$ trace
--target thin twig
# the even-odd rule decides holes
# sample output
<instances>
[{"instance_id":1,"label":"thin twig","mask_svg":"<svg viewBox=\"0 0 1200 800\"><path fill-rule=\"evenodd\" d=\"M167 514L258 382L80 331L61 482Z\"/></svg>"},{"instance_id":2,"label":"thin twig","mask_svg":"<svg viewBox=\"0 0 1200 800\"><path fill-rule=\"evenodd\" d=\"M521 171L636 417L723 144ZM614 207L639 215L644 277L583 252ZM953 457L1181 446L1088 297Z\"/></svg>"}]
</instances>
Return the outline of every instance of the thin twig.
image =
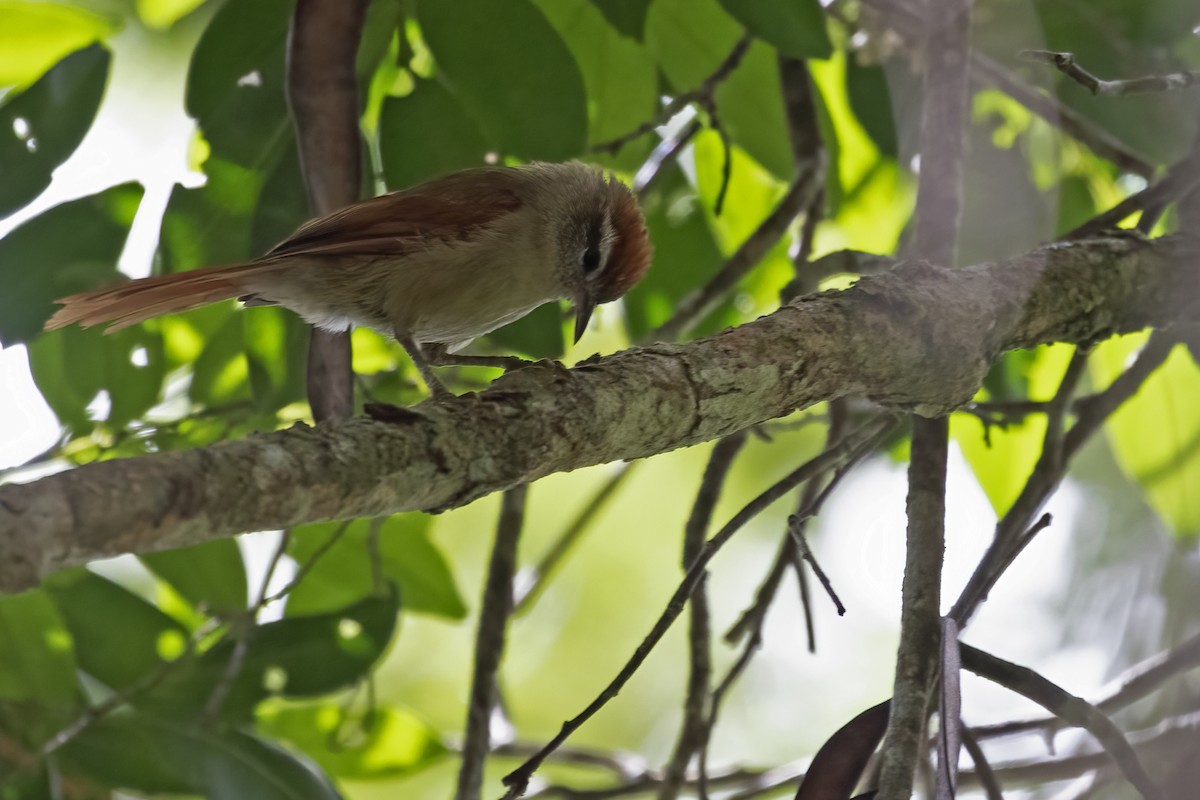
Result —
<instances>
[{"instance_id":1,"label":"thin twig","mask_svg":"<svg viewBox=\"0 0 1200 800\"><path fill-rule=\"evenodd\" d=\"M1086 146L1098 156L1110 161L1120 169L1149 179L1157 172L1154 164L1134 151L1130 147L1083 115L1024 81L1004 66L977 50L971 57L971 81L978 85L995 87L1047 122ZM924 29L924 23L919 13L902 3L897 3L892 0L866 0L867 4L880 13L893 30L903 38L911 41L920 38Z\"/></svg>"},{"instance_id":2,"label":"thin twig","mask_svg":"<svg viewBox=\"0 0 1200 800\"><path fill-rule=\"evenodd\" d=\"M1141 94L1176 90L1200 84L1200 71L1187 71L1129 79L1108 81L1099 78L1078 64L1072 53L1040 50L1022 50L1019 55L1023 60L1051 65L1096 96L1120 97Z\"/></svg>"},{"instance_id":3,"label":"thin twig","mask_svg":"<svg viewBox=\"0 0 1200 800\"><path fill-rule=\"evenodd\" d=\"M1011 663L963 643L961 649L964 667L1029 699L1074 725L1085 728L1096 738L1113 759L1124 775L1146 800L1155 800L1161 797L1159 787L1146 771L1138 756L1117 726L1099 710L1082 699L1072 695L1031 669Z\"/></svg>"},{"instance_id":4,"label":"thin twig","mask_svg":"<svg viewBox=\"0 0 1200 800\"><path fill-rule=\"evenodd\" d=\"M512 610L513 593L512 584L516 569L517 548L524 521L527 485L517 485L504 493L483 596L475 643L474 671L462 750L462 759L457 783L456 800L476 800L480 797L484 766L490 745L490 725L498 697L497 675L504 649L507 626Z\"/></svg>"},{"instance_id":5,"label":"thin twig","mask_svg":"<svg viewBox=\"0 0 1200 800\"><path fill-rule=\"evenodd\" d=\"M768 217L750 235L704 286L686 297L679 303L672 317L649 336L650 340L671 341L685 334L697 324L723 300L729 291L765 257L785 233L799 214L810 203L817 184L812 172L799 175Z\"/></svg>"},{"instance_id":6,"label":"thin twig","mask_svg":"<svg viewBox=\"0 0 1200 800\"><path fill-rule=\"evenodd\" d=\"M999 783L985 753L970 729L959 719L959 729L963 745L972 760L979 782L988 800L1005 800Z\"/></svg>"},{"instance_id":7,"label":"thin twig","mask_svg":"<svg viewBox=\"0 0 1200 800\"><path fill-rule=\"evenodd\" d=\"M659 800L673 800L677 797L691 759L705 740L706 704L712 672L710 611L706 591L707 576L702 574L690 601L689 658L689 676L684 703L683 718L675 747L663 770L663 780L657 795ZM747 441L746 430L721 439L713 449L685 530L682 562L686 570L699 555L703 547L715 507L734 460Z\"/></svg>"},{"instance_id":8,"label":"thin twig","mask_svg":"<svg viewBox=\"0 0 1200 800\"><path fill-rule=\"evenodd\" d=\"M829 577L816 560L804 534L804 523L808 520L798 515L792 515L788 520L788 532L802 559L807 562L834 605L839 616L845 616L846 609L833 587Z\"/></svg>"},{"instance_id":9,"label":"thin twig","mask_svg":"<svg viewBox=\"0 0 1200 800\"><path fill-rule=\"evenodd\" d=\"M961 698L960 674L961 666L957 626L952 618L943 616L941 636L940 690L938 710L939 728L937 755L937 770L935 776L935 793L938 800L952 800L956 797L959 766L960 745L962 741Z\"/></svg>"},{"instance_id":10,"label":"thin twig","mask_svg":"<svg viewBox=\"0 0 1200 800\"><path fill-rule=\"evenodd\" d=\"M1177 647L1154 656L1132 667L1114 681L1118 687L1102 699L1093 701L1093 705L1106 714L1114 713L1154 692L1167 681L1184 672L1200 667L1200 635L1196 635ZM1047 731L1061 726L1061 720L1053 716L972 727L972 734L980 739L1001 737L1036 731Z\"/></svg>"},{"instance_id":11,"label":"thin twig","mask_svg":"<svg viewBox=\"0 0 1200 800\"><path fill-rule=\"evenodd\" d=\"M219 680L206 701L200 720L201 727L216 724L229 693L241 672L257 622L257 613L265 606L271 580L290 543L291 530L283 530L263 577L256 600L246 611L239 614L237 619L231 622L232 632L236 638L232 651Z\"/></svg>"},{"instance_id":12,"label":"thin twig","mask_svg":"<svg viewBox=\"0 0 1200 800\"><path fill-rule=\"evenodd\" d=\"M681 151L700 131L704 126L697 120L693 120L676 135L660 142L643 163L635 175L633 184L635 192L640 200L645 198L666 172L666 167L676 162Z\"/></svg>"},{"instance_id":13,"label":"thin twig","mask_svg":"<svg viewBox=\"0 0 1200 800\"><path fill-rule=\"evenodd\" d=\"M704 104L713 100L717 88L737 69L753 41L753 37L747 34L740 39L726 57L710 75L696 88L677 95L661 109L657 117L644 123L628 133L609 141L594 145L592 151L615 154L626 144L650 133L692 103Z\"/></svg>"},{"instance_id":14,"label":"thin twig","mask_svg":"<svg viewBox=\"0 0 1200 800\"><path fill-rule=\"evenodd\" d=\"M1186 157L1171 167L1161 179L1142 190L1131 195L1114 206L1080 225L1062 237L1065 241L1083 239L1114 229L1124 219L1139 211L1145 214L1151 210L1160 209L1192 192L1200 183L1200 148L1191 150ZM1145 234L1139 223L1138 232Z\"/></svg>"},{"instance_id":15,"label":"thin twig","mask_svg":"<svg viewBox=\"0 0 1200 800\"><path fill-rule=\"evenodd\" d=\"M592 523L632 473L639 462L622 462L564 530L534 567L520 571L515 580L515 604L514 615L520 615L528 611L544 591L573 548L577 545Z\"/></svg>"},{"instance_id":16,"label":"thin twig","mask_svg":"<svg viewBox=\"0 0 1200 800\"><path fill-rule=\"evenodd\" d=\"M532 776L549 755L573 733L619 693L681 613L685 604L710 562L730 538L748 522L796 486L835 467L863 450L871 451L895 424L891 415L881 415L864 425L854 436L848 437L838 447L820 454L766 490L745 507L707 542L668 602L667 607L619 673L580 714L562 724L561 731L537 753L503 779L509 789L504 798L512 800L523 795Z\"/></svg>"},{"instance_id":17,"label":"thin twig","mask_svg":"<svg viewBox=\"0 0 1200 800\"><path fill-rule=\"evenodd\" d=\"M1073 355L1053 399L1046 404L1047 427L1038 461L1017 499L997 525L993 540L951 610L950 615L961 628L967 625L974 613L1018 555L1051 520L1047 514L1034 524L1032 520L1061 481L1071 454L1067 450L1065 428L1068 411L1072 408L1072 399L1086 367L1086 352L1080 347Z\"/></svg>"},{"instance_id":18,"label":"thin twig","mask_svg":"<svg viewBox=\"0 0 1200 800\"><path fill-rule=\"evenodd\" d=\"M262 605L264 607L282 599L287 596L298 586L317 564L343 537L355 520L345 520L331 534L328 539L319 546L305 562L298 567L291 581L278 591L263 600Z\"/></svg>"},{"instance_id":19,"label":"thin twig","mask_svg":"<svg viewBox=\"0 0 1200 800\"><path fill-rule=\"evenodd\" d=\"M697 788L701 800L706 800L708 783L708 751L712 735L716 727L725 696L744 672L762 644L765 619L780 579L768 577L759 590L754 604L746 614L755 614L747 626L749 635L738 658L714 690L710 702L710 708L704 730L704 740L700 748L697 781ZM840 482L871 451L862 449L836 471L824 488L819 491L808 491L816 482L811 480L805 487L804 499L795 517L807 520L816 515ZM778 571L780 578L788 561L788 555L795 552L790 537L783 537L781 552L772 569L772 576Z\"/></svg>"}]
</instances>

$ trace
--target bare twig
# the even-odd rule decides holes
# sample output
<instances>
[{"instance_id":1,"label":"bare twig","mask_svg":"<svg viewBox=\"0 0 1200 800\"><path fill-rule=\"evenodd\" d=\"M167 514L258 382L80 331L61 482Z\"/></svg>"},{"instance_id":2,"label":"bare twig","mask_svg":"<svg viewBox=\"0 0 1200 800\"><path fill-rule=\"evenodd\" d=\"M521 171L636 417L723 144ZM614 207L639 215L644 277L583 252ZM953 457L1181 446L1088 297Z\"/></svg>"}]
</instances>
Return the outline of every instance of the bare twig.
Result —
<instances>
[{"instance_id":1,"label":"bare twig","mask_svg":"<svg viewBox=\"0 0 1200 800\"><path fill-rule=\"evenodd\" d=\"M973 83L997 88L1049 123L1089 148L1097 155L1110 161L1120 169L1149 178L1156 173L1156 166L1105 130L1084 116L1025 82L1004 66L980 52L973 52L971 59L971 79ZM903 3L898 3L893 0L866 0L871 7L878 11L892 28L905 39L918 39L925 27L920 14Z\"/></svg>"},{"instance_id":2,"label":"bare twig","mask_svg":"<svg viewBox=\"0 0 1200 800\"><path fill-rule=\"evenodd\" d=\"M532 776L549 755L575 731L619 693L681 613L685 604L710 562L729 539L749 521L796 486L833 468L864 450L871 451L895 423L890 415L882 415L863 425L855 435L848 437L836 448L822 453L791 473L754 499L712 537L689 568L682 582L670 599L664 612L618 674L580 714L564 723L559 733L538 752L518 768L505 777L504 782L509 788L505 796L510 800L523 796Z\"/></svg>"},{"instance_id":3,"label":"bare twig","mask_svg":"<svg viewBox=\"0 0 1200 800\"><path fill-rule=\"evenodd\" d=\"M1000 785L985 753L970 729L959 719L959 730L964 748L966 749L972 760L978 780L986 796L986 800L1004 800Z\"/></svg>"},{"instance_id":4,"label":"bare twig","mask_svg":"<svg viewBox=\"0 0 1200 800\"><path fill-rule=\"evenodd\" d=\"M474 670L455 800L477 800L480 796L484 765L490 745L490 725L498 697L497 675L504 649L506 632L512 609L513 595L512 584L516 569L517 547L524 521L527 486L519 485L504 493L483 596L475 644Z\"/></svg>"},{"instance_id":5,"label":"bare twig","mask_svg":"<svg viewBox=\"0 0 1200 800\"><path fill-rule=\"evenodd\" d=\"M649 336L651 340L671 341L685 334L724 299L728 292L765 257L787 230L798 215L811 201L812 194L817 190L817 181L811 171L798 176L771 213L722 266L718 272L703 287L684 298L678 305L672 317Z\"/></svg>"},{"instance_id":6,"label":"bare twig","mask_svg":"<svg viewBox=\"0 0 1200 800\"><path fill-rule=\"evenodd\" d=\"M661 141L654 149L639 169L634 178L634 190L640 199L644 199L665 173L667 165L674 163L683 149L703 127L699 120L694 120L672 137Z\"/></svg>"},{"instance_id":7,"label":"bare twig","mask_svg":"<svg viewBox=\"0 0 1200 800\"><path fill-rule=\"evenodd\" d=\"M312 210L318 215L329 214L358 199L361 188L361 145L356 68L356 57L368 0L299 0L293 16L289 44L288 99L294 120L301 164ZM308 395L316 421L349 418L353 413L354 400L349 333L331 333L313 328L308 361Z\"/></svg>"},{"instance_id":8,"label":"bare twig","mask_svg":"<svg viewBox=\"0 0 1200 800\"><path fill-rule=\"evenodd\" d=\"M1102 699L1093 701L1093 705L1105 714L1111 714L1149 695L1170 679L1186 671L1200 667L1200 634L1175 648L1156 655L1136 665L1115 680L1117 688ZM1043 717L1032 719L1012 721L994 725L976 726L971 731L978 738L995 738L1036 731L1048 731L1061 726L1062 721L1055 717Z\"/></svg>"},{"instance_id":9,"label":"bare twig","mask_svg":"<svg viewBox=\"0 0 1200 800\"><path fill-rule=\"evenodd\" d=\"M237 618L231 622L231 633L236 637L233 649L220 678L206 701L201 717L201 725L208 726L216 724L228 695L241 672L257 622L256 615L266 604L270 583L279 564L286 553L291 535L290 530L284 530L281 535L262 580L256 601L244 612L238 614Z\"/></svg>"},{"instance_id":10,"label":"bare twig","mask_svg":"<svg viewBox=\"0 0 1200 800\"><path fill-rule=\"evenodd\" d=\"M742 652L712 693L709 712L704 731L704 740L699 752L697 787L701 800L706 800L708 773L708 747L719 718L724 698L748 666L751 660L761 646L763 638L762 632L768 610L784 570L794 552L790 538L784 536L781 552L772 568L771 573L759 589L754 604L725 638L730 639L739 630L750 630ZM840 482L871 450L863 448L838 469L820 492L810 488L817 484L812 480L806 485L803 499L795 517L804 520L814 517ZM813 645L810 627L810 651Z\"/></svg>"},{"instance_id":11,"label":"bare twig","mask_svg":"<svg viewBox=\"0 0 1200 800\"><path fill-rule=\"evenodd\" d=\"M806 519L797 514L788 518L788 532L802 560L808 563L818 580L833 603L839 616L845 616L846 608L835 591L828 576L816 560L804 534L804 523Z\"/></svg>"},{"instance_id":12,"label":"bare twig","mask_svg":"<svg viewBox=\"0 0 1200 800\"><path fill-rule=\"evenodd\" d=\"M906 558L902 590L901 628L890 714L880 762L879 800L909 800L928 713L929 691L937 672L942 570L945 545L946 462L948 453L948 419L914 417L908 480ZM963 179L970 57L970 0L925 5L926 33L921 50L925 64L920 140L921 164L918 193L915 249L917 257L945 267L955 266L963 198ZM957 745L952 759L957 764ZM957 711L950 725L957 724Z\"/></svg>"},{"instance_id":13,"label":"bare twig","mask_svg":"<svg viewBox=\"0 0 1200 800\"><path fill-rule=\"evenodd\" d=\"M1200 149L1194 149L1182 160L1170 168L1162 179L1144 189L1129 196L1110 209L1096 216L1061 237L1068 240L1083 239L1114 228L1125 218L1141 210L1144 216L1152 210L1158 210L1192 192L1200 183ZM1139 222L1139 232L1146 233L1142 230Z\"/></svg>"},{"instance_id":14,"label":"bare twig","mask_svg":"<svg viewBox=\"0 0 1200 800\"><path fill-rule=\"evenodd\" d=\"M580 511L534 567L522 571L515 577L514 614L519 615L529 610L545 590L551 580L576 544L580 541L592 523L632 473L639 462L623 462Z\"/></svg>"},{"instance_id":15,"label":"bare twig","mask_svg":"<svg viewBox=\"0 0 1200 800\"><path fill-rule=\"evenodd\" d=\"M961 665L957 625L951 617L943 617L942 622L941 638L940 689L938 710L939 722L936 781L936 797L940 800L954 800L957 793L960 745L962 738L960 673Z\"/></svg>"},{"instance_id":16,"label":"bare twig","mask_svg":"<svg viewBox=\"0 0 1200 800\"><path fill-rule=\"evenodd\" d=\"M963 643L961 649L964 667L1029 699L1074 725L1085 728L1096 738L1113 759L1124 775L1146 800L1154 800L1161 797L1160 789L1146 771L1138 756L1117 726L1103 713L1087 702L1070 694L1035 671L1011 663Z\"/></svg>"},{"instance_id":17,"label":"bare twig","mask_svg":"<svg viewBox=\"0 0 1200 800\"><path fill-rule=\"evenodd\" d=\"M710 614L706 591L706 576L703 572L690 600L689 656L689 677L684 703L683 718L675 748L663 771L663 780L657 795L660 800L673 800L677 797L689 764L698 749L705 740L706 705L712 671ZM747 440L746 432L740 432L720 440L714 447L704 474L697 497L685 528L683 562L685 569L693 563L702 550L716 504L734 459Z\"/></svg>"},{"instance_id":18,"label":"bare twig","mask_svg":"<svg viewBox=\"0 0 1200 800\"><path fill-rule=\"evenodd\" d=\"M1073 396L1086 366L1086 353L1081 349L1074 353L1053 399L1046 404L1047 427L1038 461L1017 499L998 524L991 544L965 586L950 613L960 627L965 627L978 607L1018 555L1052 520L1047 514L1033 524L1033 519L1062 479L1070 454L1066 449L1064 429Z\"/></svg>"},{"instance_id":19,"label":"bare twig","mask_svg":"<svg viewBox=\"0 0 1200 800\"><path fill-rule=\"evenodd\" d=\"M1176 90L1200 84L1200 71L1188 71L1113 81L1102 80L1078 64L1072 53L1040 50L1023 50L1018 56L1027 61L1051 65L1096 96L1119 97L1140 94Z\"/></svg>"},{"instance_id":20,"label":"bare twig","mask_svg":"<svg viewBox=\"0 0 1200 800\"><path fill-rule=\"evenodd\" d=\"M717 88L737 69L753 41L753 37L745 34L735 45L728 55L708 77L696 88L679 94L664 106L657 117L642 124L632 131L617 138L594 146L591 150L598 152L616 153L626 144L650 133L693 102L702 105L712 104Z\"/></svg>"}]
</instances>

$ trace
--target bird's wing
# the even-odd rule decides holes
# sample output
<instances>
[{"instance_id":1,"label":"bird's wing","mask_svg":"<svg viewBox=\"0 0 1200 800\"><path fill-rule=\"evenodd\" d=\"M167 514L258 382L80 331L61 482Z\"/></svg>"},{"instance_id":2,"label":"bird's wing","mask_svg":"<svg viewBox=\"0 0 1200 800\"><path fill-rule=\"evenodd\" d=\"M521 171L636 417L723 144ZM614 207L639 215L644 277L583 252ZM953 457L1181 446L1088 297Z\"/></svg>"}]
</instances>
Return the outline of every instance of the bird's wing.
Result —
<instances>
[{"instance_id":1,"label":"bird's wing","mask_svg":"<svg viewBox=\"0 0 1200 800\"><path fill-rule=\"evenodd\" d=\"M300 227L293 235L266 254L264 260L293 255L397 255L412 247L466 238L500 218L518 210L522 203L516 189L519 178L514 168L479 168L451 174L412 188L356 203L332 214L311 221Z\"/></svg>"}]
</instances>

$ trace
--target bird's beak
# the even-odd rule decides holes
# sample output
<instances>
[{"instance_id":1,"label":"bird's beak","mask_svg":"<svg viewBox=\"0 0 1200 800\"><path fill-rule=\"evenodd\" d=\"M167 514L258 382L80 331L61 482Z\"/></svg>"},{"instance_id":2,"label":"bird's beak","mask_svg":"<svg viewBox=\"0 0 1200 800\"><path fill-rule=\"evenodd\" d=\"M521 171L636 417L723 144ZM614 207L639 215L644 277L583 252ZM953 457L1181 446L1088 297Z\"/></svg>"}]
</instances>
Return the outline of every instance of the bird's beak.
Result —
<instances>
[{"instance_id":1,"label":"bird's beak","mask_svg":"<svg viewBox=\"0 0 1200 800\"><path fill-rule=\"evenodd\" d=\"M591 296L585 288L574 301L576 321L574 338L576 343L580 340L586 330L596 304L595 300Z\"/></svg>"}]
</instances>

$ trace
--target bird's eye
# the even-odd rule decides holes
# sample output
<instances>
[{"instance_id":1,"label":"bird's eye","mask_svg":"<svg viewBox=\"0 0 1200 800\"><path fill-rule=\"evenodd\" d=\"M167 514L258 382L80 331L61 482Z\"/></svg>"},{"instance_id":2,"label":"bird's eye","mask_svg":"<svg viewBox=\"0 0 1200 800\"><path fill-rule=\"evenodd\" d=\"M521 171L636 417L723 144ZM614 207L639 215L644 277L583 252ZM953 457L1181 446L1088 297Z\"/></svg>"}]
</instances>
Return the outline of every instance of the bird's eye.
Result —
<instances>
[{"instance_id":1,"label":"bird's eye","mask_svg":"<svg viewBox=\"0 0 1200 800\"><path fill-rule=\"evenodd\" d=\"M592 245L586 249L582 257L582 267L586 273L592 273L600 266L601 258L600 250L598 246Z\"/></svg>"}]
</instances>

